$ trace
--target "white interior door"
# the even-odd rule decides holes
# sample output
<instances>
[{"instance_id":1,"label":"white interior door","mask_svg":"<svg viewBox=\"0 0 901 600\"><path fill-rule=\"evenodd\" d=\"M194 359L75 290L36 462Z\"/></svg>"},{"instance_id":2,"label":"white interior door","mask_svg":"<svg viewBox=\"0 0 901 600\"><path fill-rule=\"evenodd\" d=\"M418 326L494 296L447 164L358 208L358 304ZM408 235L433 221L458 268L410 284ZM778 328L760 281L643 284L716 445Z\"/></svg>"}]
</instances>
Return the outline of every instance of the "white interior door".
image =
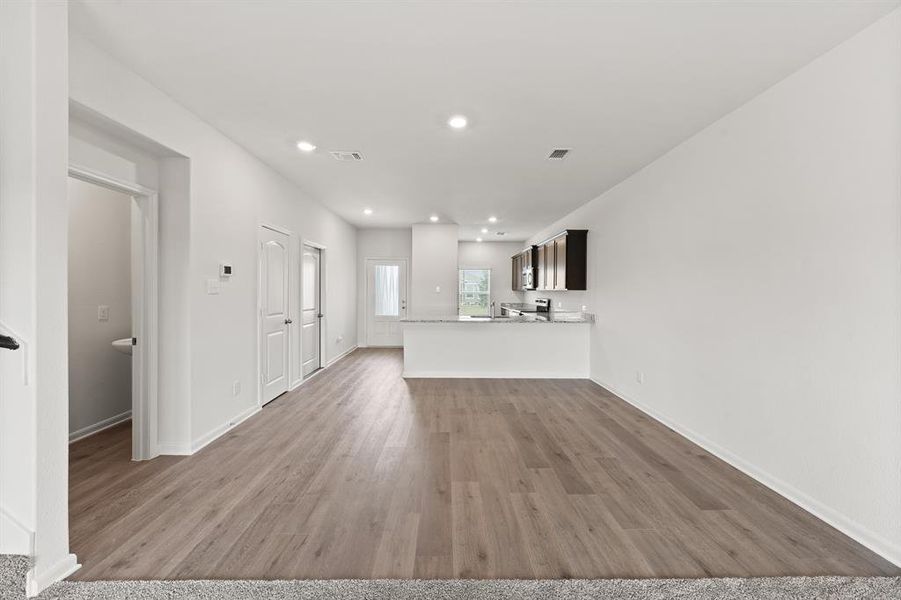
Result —
<instances>
[{"instance_id":1,"label":"white interior door","mask_svg":"<svg viewBox=\"0 0 901 600\"><path fill-rule=\"evenodd\" d=\"M291 322L288 312L289 239L287 235L263 226L261 230L260 253L260 293L261 337L260 344L261 358L262 404L267 403L288 389L289 329Z\"/></svg>"},{"instance_id":2,"label":"white interior door","mask_svg":"<svg viewBox=\"0 0 901 600\"><path fill-rule=\"evenodd\" d=\"M368 259L367 264L367 344L371 346L403 346L403 335L400 320L406 316L407 262L403 259Z\"/></svg>"},{"instance_id":3,"label":"white interior door","mask_svg":"<svg viewBox=\"0 0 901 600\"><path fill-rule=\"evenodd\" d=\"M302 376L306 377L321 367L321 321L322 317L321 308L321 249L304 245L302 255L301 342L302 364Z\"/></svg>"}]
</instances>

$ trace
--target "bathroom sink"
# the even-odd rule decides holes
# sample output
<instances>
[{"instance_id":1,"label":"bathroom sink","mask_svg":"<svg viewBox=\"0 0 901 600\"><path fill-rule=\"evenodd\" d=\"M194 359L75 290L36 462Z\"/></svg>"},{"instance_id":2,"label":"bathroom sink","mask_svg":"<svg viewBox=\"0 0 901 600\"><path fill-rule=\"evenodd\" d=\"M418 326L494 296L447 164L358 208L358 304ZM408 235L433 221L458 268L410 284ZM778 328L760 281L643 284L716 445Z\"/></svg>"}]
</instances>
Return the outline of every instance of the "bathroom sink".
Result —
<instances>
[{"instance_id":1,"label":"bathroom sink","mask_svg":"<svg viewBox=\"0 0 901 600\"><path fill-rule=\"evenodd\" d=\"M128 355L132 355L132 338L125 338L121 339L115 340L112 343L113 348L117 351Z\"/></svg>"}]
</instances>

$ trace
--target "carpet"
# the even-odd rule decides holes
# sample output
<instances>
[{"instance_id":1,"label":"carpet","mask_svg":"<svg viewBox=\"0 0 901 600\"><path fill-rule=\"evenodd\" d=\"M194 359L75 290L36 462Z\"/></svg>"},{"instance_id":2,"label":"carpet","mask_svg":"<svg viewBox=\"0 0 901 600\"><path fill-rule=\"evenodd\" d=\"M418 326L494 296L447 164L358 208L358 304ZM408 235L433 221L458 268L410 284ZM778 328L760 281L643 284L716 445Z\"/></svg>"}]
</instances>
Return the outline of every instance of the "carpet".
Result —
<instances>
[{"instance_id":1,"label":"carpet","mask_svg":"<svg viewBox=\"0 0 901 600\"><path fill-rule=\"evenodd\" d=\"M272 599L315 600L606 600L668 599L690 600L876 600L901 598L901 577L809 577L674 579L538 580L310 580L288 581L215 580L193 581L135 581L59 582L40 594L39 600L268 600ZM25 574L30 563L25 557L0 555L0 600L24 600Z\"/></svg>"},{"instance_id":2,"label":"carpet","mask_svg":"<svg viewBox=\"0 0 901 600\"><path fill-rule=\"evenodd\" d=\"M847 577L784 577L747 579L729 578L695 579L593 580L323 580L297 581L237 581L63 582L52 587L40 596L47 600L95 600L130 599L153 600L199 600L212 599L249 600L277 599L310 600L528 600L534 599L585 600L615 599L619 600L652 599L719 600L723 599L862 600L901 599L901 578Z\"/></svg>"},{"instance_id":3,"label":"carpet","mask_svg":"<svg viewBox=\"0 0 901 600\"><path fill-rule=\"evenodd\" d=\"M30 559L24 556L0 554L0 600L20 600L25 597L25 588L26 574L30 566Z\"/></svg>"}]
</instances>

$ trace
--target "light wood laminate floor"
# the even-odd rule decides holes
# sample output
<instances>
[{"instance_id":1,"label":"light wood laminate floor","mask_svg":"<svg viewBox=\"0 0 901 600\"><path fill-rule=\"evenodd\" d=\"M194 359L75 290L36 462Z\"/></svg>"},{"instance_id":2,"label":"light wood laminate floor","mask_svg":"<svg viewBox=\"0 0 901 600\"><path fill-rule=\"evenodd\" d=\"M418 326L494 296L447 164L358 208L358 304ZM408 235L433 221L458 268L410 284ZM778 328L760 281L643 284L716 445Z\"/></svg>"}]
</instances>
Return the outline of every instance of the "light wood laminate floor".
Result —
<instances>
[{"instance_id":1,"label":"light wood laminate floor","mask_svg":"<svg viewBox=\"0 0 901 600\"><path fill-rule=\"evenodd\" d=\"M587 380L402 380L402 353L392 349L358 350L191 457L162 457L143 463L130 462L130 428L125 424L72 445L70 459L71 546L83 566L73 579L186 578L578 578L746 576L821 574L899 574L899 570L842 534Z\"/></svg>"}]
</instances>

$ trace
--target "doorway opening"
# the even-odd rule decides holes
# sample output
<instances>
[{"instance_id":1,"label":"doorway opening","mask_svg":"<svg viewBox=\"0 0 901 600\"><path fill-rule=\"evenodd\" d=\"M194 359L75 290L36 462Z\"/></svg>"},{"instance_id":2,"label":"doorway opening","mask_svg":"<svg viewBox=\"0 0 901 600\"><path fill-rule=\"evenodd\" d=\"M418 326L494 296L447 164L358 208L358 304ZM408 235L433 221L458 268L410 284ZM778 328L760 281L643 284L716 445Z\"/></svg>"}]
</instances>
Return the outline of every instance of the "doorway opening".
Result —
<instances>
[{"instance_id":1,"label":"doorway opening","mask_svg":"<svg viewBox=\"0 0 901 600\"><path fill-rule=\"evenodd\" d=\"M302 247L301 277L301 376L305 379L316 373L322 366L322 320L324 316L322 309L322 249L305 243Z\"/></svg>"},{"instance_id":2,"label":"doorway opening","mask_svg":"<svg viewBox=\"0 0 901 600\"><path fill-rule=\"evenodd\" d=\"M69 354L69 420L70 442L131 420L132 460L148 460L158 455L157 426L158 342L157 338L158 298L158 204L156 191L74 166L69 168L69 262L68 266Z\"/></svg>"},{"instance_id":3,"label":"doorway opening","mask_svg":"<svg viewBox=\"0 0 901 600\"><path fill-rule=\"evenodd\" d=\"M368 346L381 347L399 347L403 345L403 334L400 321L406 316L407 304L407 259L380 259L368 258L366 262L366 299L366 337Z\"/></svg>"}]
</instances>

